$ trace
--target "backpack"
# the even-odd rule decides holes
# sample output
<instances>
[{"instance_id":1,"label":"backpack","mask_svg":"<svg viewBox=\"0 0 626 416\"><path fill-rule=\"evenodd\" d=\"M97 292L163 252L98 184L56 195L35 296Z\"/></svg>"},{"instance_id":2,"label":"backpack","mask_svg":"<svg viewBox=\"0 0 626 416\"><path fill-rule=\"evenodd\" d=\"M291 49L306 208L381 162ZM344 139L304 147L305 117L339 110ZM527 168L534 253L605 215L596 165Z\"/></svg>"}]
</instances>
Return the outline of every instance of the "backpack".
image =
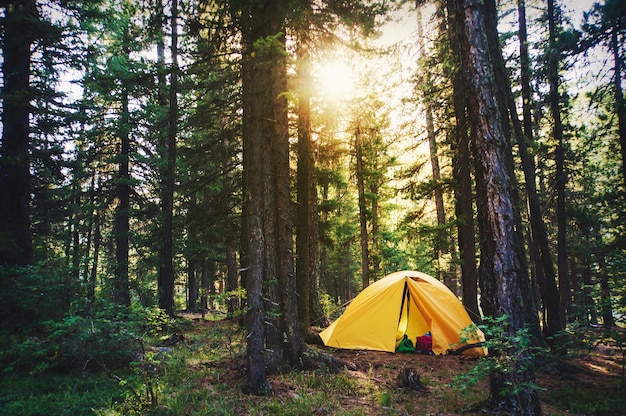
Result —
<instances>
[{"instance_id":1,"label":"backpack","mask_svg":"<svg viewBox=\"0 0 626 416\"><path fill-rule=\"evenodd\" d=\"M429 332L422 336L418 336L416 340L416 345L415 349L417 353L428 354L433 354L432 347L432 338L430 332Z\"/></svg>"},{"instance_id":2,"label":"backpack","mask_svg":"<svg viewBox=\"0 0 626 416\"><path fill-rule=\"evenodd\" d=\"M406 336L406 333L396 349L397 352L408 353L414 353L415 349L413 345L411 340Z\"/></svg>"}]
</instances>

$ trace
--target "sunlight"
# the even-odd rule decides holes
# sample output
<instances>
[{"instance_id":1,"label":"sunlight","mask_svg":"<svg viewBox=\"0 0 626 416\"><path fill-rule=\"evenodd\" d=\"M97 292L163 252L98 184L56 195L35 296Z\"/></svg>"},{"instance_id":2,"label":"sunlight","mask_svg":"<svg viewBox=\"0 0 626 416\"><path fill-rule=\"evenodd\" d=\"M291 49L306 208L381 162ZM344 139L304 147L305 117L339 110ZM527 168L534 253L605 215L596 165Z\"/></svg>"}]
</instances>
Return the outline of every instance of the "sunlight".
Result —
<instances>
[{"instance_id":1,"label":"sunlight","mask_svg":"<svg viewBox=\"0 0 626 416\"><path fill-rule=\"evenodd\" d=\"M350 99L354 93L355 77L355 72L346 61L332 59L321 63L318 70L315 75L316 82L315 89L320 97L335 100Z\"/></svg>"}]
</instances>

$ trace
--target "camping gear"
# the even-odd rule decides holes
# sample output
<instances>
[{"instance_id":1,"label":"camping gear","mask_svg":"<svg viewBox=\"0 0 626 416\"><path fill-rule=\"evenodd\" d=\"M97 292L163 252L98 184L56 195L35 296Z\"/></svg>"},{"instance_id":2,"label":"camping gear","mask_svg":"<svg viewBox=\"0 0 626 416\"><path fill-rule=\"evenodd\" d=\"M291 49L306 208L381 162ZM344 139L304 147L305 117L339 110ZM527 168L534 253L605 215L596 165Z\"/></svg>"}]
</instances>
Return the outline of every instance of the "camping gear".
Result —
<instances>
[{"instance_id":1,"label":"camping gear","mask_svg":"<svg viewBox=\"0 0 626 416\"><path fill-rule=\"evenodd\" d=\"M423 354L431 354L433 353L432 348L432 337L430 333L426 333L426 334L417 337L416 341L416 345L415 348L416 352Z\"/></svg>"},{"instance_id":2,"label":"camping gear","mask_svg":"<svg viewBox=\"0 0 626 416\"><path fill-rule=\"evenodd\" d=\"M460 301L443 283L423 273L414 271L399 271L391 274L370 285L355 297L340 317L319 335L326 346L344 349L352 349L375 350L393 352L405 335L411 340L430 332L432 339L432 352L438 355L447 353L465 345L460 339L461 332L473 323ZM484 356L486 351L481 347L466 349L463 354L469 356ZM484 335L477 329L467 344L478 343L484 341ZM468 339L469 333L463 336Z\"/></svg>"},{"instance_id":3,"label":"camping gear","mask_svg":"<svg viewBox=\"0 0 626 416\"><path fill-rule=\"evenodd\" d=\"M396 348L396 352L409 353L414 353L415 351L415 347L414 347L412 342L408 337L407 335L404 335L402 340L400 341L398 346Z\"/></svg>"}]
</instances>

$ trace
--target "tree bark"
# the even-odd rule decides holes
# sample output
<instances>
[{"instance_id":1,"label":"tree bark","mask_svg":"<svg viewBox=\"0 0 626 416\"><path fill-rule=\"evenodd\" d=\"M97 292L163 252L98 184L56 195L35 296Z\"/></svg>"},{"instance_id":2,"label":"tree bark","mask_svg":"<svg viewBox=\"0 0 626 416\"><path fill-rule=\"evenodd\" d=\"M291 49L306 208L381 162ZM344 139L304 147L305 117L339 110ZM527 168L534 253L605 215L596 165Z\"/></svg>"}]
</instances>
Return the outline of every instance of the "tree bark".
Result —
<instances>
[{"instance_id":1,"label":"tree bark","mask_svg":"<svg viewBox=\"0 0 626 416\"><path fill-rule=\"evenodd\" d=\"M200 308L204 318L204 314L208 311L209 307L209 296L210 290L209 288L211 279L210 274L211 273L209 260L204 257L201 260L200 298Z\"/></svg>"},{"instance_id":2,"label":"tree bark","mask_svg":"<svg viewBox=\"0 0 626 416\"><path fill-rule=\"evenodd\" d=\"M429 147L429 152L432 175L432 179L434 184L434 196L437 224L437 228L434 245L436 258L436 276L438 280L442 280L451 290L455 291L455 285L450 275L442 272L442 266L441 262L442 256L448 252L446 231L444 227L446 222L443 192L441 185L441 171L439 162L438 149L433 117L432 100L424 92L421 97L424 108L424 114L426 125L426 130ZM417 35L419 44L420 58L425 57L425 45L422 24L422 18L421 9L418 5L417 10ZM427 89L433 84L430 78L430 73L426 71L424 81Z\"/></svg>"},{"instance_id":3,"label":"tree bark","mask_svg":"<svg viewBox=\"0 0 626 416\"><path fill-rule=\"evenodd\" d=\"M369 248L367 224L367 210L365 192L365 184L363 160L363 146L360 127L357 123L354 142L355 150L356 178L357 182L360 232L361 267L362 289L365 289L369 284Z\"/></svg>"},{"instance_id":4,"label":"tree bark","mask_svg":"<svg viewBox=\"0 0 626 416\"><path fill-rule=\"evenodd\" d=\"M255 6L251 5L249 10L244 9L242 15L243 41L242 81L243 91L243 158L244 180L244 230L247 237L243 240L246 244L243 268L247 298L247 381L244 389L248 394L263 395L271 393L271 388L267 380L265 357L265 310L263 302L263 281L266 274L266 248L264 230L265 201L268 197L264 188L266 175L264 162L266 158L264 142L270 139L264 135L265 104L264 99L270 93L266 91L267 80L261 76L259 66L264 55L255 50L255 43L265 39L267 35L264 31L268 29L262 15L261 8L270 4L260 4ZM273 119L273 115L268 118Z\"/></svg>"},{"instance_id":5,"label":"tree bark","mask_svg":"<svg viewBox=\"0 0 626 416\"><path fill-rule=\"evenodd\" d=\"M623 58L620 54L620 45L623 45L619 40L620 32L618 19L614 18L612 22L611 39L610 43L614 61L614 86L615 104L618 126L618 136L620 145L622 164L623 186L626 192L626 108L622 86L622 66Z\"/></svg>"},{"instance_id":6,"label":"tree bark","mask_svg":"<svg viewBox=\"0 0 626 416\"><path fill-rule=\"evenodd\" d=\"M89 276L90 288L90 292L91 300L95 300L95 289L97 285L98 270L99 264L100 252L100 248L102 243L101 224L101 218L97 213L94 217L93 234L93 250L92 261Z\"/></svg>"},{"instance_id":7,"label":"tree bark","mask_svg":"<svg viewBox=\"0 0 626 416\"><path fill-rule=\"evenodd\" d=\"M314 150L311 134L310 94L311 84L310 54L306 46L300 44L298 48L298 75L300 79L299 92L300 96L298 112L298 147L297 188L296 229L296 274L298 301L298 315L302 332L308 337L311 324L326 326L329 324L321 306L318 292L319 272L318 216Z\"/></svg>"},{"instance_id":8,"label":"tree bark","mask_svg":"<svg viewBox=\"0 0 626 416\"><path fill-rule=\"evenodd\" d=\"M301 329L304 333L308 332L311 322L310 308L311 304L311 280L315 277L311 275L313 258L312 257L311 242L312 224L314 220L312 216L312 206L315 202L312 197L311 192L314 188L313 179L314 172L311 137L310 100L311 77L310 72L310 57L306 47L299 42L298 47L298 75L300 80L299 89L298 118L298 143L297 150L298 154L297 171L296 244L296 276L298 299L298 311Z\"/></svg>"},{"instance_id":9,"label":"tree bark","mask_svg":"<svg viewBox=\"0 0 626 416\"><path fill-rule=\"evenodd\" d=\"M477 186L477 201L481 255L479 270L482 308L486 315L493 317L508 315L509 322L505 329L508 337L515 337L519 330L530 328L532 335L540 330L527 271L520 217L518 208L511 145L507 138L506 126L508 119L502 110L507 104L498 101L502 99L496 84L493 52L489 47L487 39L486 17L491 11L485 10L485 3L478 0L456 0L460 30L462 63L469 91L468 109L471 123ZM508 411L512 414L541 415L541 408L538 395L532 385L534 374L532 368L522 367L507 373L494 372L490 376L490 404L495 408ZM499 351L500 354L526 354L519 351ZM520 388L516 394L508 391L511 384Z\"/></svg>"},{"instance_id":10,"label":"tree bark","mask_svg":"<svg viewBox=\"0 0 626 416\"><path fill-rule=\"evenodd\" d=\"M30 128L29 124L31 93L30 82L31 45L37 37L37 25L39 18L34 0L11 1L5 7L4 30L2 54L3 58L2 69L4 82L2 100L2 144L0 154L0 265L11 265L26 266L33 261L33 250L30 226L30 137Z\"/></svg>"},{"instance_id":11,"label":"tree bark","mask_svg":"<svg viewBox=\"0 0 626 416\"><path fill-rule=\"evenodd\" d=\"M176 166L176 143L178 131L178 102L177 98L178 90L178 36L177 32L178 18L178 0L171 0L171 34L170 57L171 61L169 93L168 99L169 103L167 130L167 135L164 141L164 153L166 164L163 181L161 206L163 218L159 278L159 307L164 310L167 315L171 317L175 315L174 304L174 289L175 277L173 261L173 250L174 246L173 235L173 211L174 189Z\"/></svg>"},{"instance_id":12,"label":"tree bark","mask_svg":"<svg viewBox=\"0 0 626 416\"><path fill-rule=\"evenodd\" d=\"M196 265L191 255L187 259L187 306L186 310L189 312L197 312L198 308L198 282L196 276Z\"/></svg>"},{"instance_id":13,"label":"tree bark","mask_svg":"<svg viewBox=\"0 0 626 416\"><path fill-rule=\"evenodd\" d=\"M448 23L450 43L456 62L456 69L453 75L453 102L456 124L452 132L451 148L453 169L455 204L455 213L457 225L457 237L461 262L462 296L463 304L470 313L472 320L477 323L483 322L478 304L478 273L476 265L476 248L471 170L471 160L469 130L467 115L467 99L462 72L460 65L461 54L457 18L454 0L446 0L445 3L450 21Z\"/></svg>"},{"instance_id":14,"label":"tree bark","mask_svg":"<svg viewBox=\"0 0 626 416\"><path fill-rule=\"evenodd\" d=\"M595 236L596 244L595 255L599 267L600 281L600 286L601 312L604 328L608 330L615 326L615 319L613 315L612 299L609 278L609 274L606 270L606 263L603 248L602 238L598 232Z\"/></svg>"},{"instance_id":15,"label":"tree bark","mask_svg":"<svg viewBox=\"0 0 626 416\"><path fill-rule=\"evenodd\" d=\"M463 304L470 313L471 317L476 323L480 323L482 319L478 304L478 273L476 265L476 249L471 170L471 158L467 106L467 99L462 72L460 65L461 54L457 18L455 11L455 5L453 0L446 0L445 4L449 15L448 30L453 56L457 61L453 76L453 103L456 122L452 132L451 149L454 181L453 186L455 197L455 213L457 225L457 237L461 264Z\"/></svg>"},{"instance_id":16,"label":"tree bark","mask_svg":"<svg viewBox=\"0 0 626 416\"><path fill-rule=\"evenodd\" d=\"M118 131L120 143L117 183L117 195L118 203L115 213L114 226L116 266L115 271L115 300L118 305L130 306L129 277L129 226L131 182L130 171L130 121L129 94L127 85L122 85L120 104L120 115ZM123 37L123 52L126 57L130 57L130 35L126 27Z\"/></svg>"},{"instance_id":17,"label":"tree bark","mask_svg":"<svg viewBox=\"0 0 626 416\"><path fill-rule=\"evenodd\" d=\"M544 316L544 334L548 337L552 336L564 328L562 324L559 290L557 286L551 251L546 229L542 217L542 210L536 187L535 164L526 142L533 143L531 110L532 90L530 84L530 59L528 54L524 0L519 0L518 4L519 20L521 74L524 126L523 130L518 117L515 102L512 94L508 72L500 53L497 57L497 66L496 77L501 80L497 84L503 86L503 93L508 104L509 113L517 141L525 179L531 234L531 248L534 254L533 259L536 263L534 267L545 311ZM491 37L493 43L498 42L497 31L491 28L493 33ZM491 16L492 21L496 21L498 16ZM494 5L490 10L496 10Z\"/></svg>"},{"instance_id":18,"label":"tree bark","mask_svg":"<svg viewBox=\"0 0 626 416\"><path fill-rule=\"evenodd\" d=\"M586 323L597 324L598 320L595 303L593 296L593 288L591 258L591 253L587 253L584 257L584 263L582 275L584 288L583 289L584 298L583 307L583 322Z\"/></svg>"},{"instance_id":19,"label":"tree bark","mask_svg":"<svg viewBox=\"0 0 626 416\"><path fill-rule=\"evenodd\" d=\"M273 260L277 263L277 273L279 284L282 321L282 333L286 334L288 359L291 365L297 365L305 347L301 333L297 313L297 296L294 263L290 177L289 129L288 118L288 103L285 94L288 90L287 79L287 67L284 35L279 36L281 47L280 53L274 57L276 66L271 70L271 92L269 98L272 98L273 116L275 133L271 134L270 149L271 157L268 161L273 165L268 167L268 173L273 167L275 184L276 230L277 242ZM280 17L272 22L273 33L284 33L283 23ZM268 235L272 230L267 230Z\"/></svg>"},{"instance_id":20,"label":"tree bark","mask_svg":"<svg viewBox=\"0 0 626 416\"><path fill-rule=\"evenodd\" d=\"M549 102L553 120L553 136L556 143L555 155L556 175L555 188L557 196L557 264L560 294L563 300L569 296L568 290L570 286L569 281L567 259L567 231L566 196L567 174L565 170L565 155L563 131L563 126L561 118L559 87L559 54L557 42L557 32L555 0L547 0L547 16L549 31L549 36L547 70L547 78L549 86ZM569 313L565 308L565 302L561 302L561 323L564 328Z\"/></svg>"}]
</instances>

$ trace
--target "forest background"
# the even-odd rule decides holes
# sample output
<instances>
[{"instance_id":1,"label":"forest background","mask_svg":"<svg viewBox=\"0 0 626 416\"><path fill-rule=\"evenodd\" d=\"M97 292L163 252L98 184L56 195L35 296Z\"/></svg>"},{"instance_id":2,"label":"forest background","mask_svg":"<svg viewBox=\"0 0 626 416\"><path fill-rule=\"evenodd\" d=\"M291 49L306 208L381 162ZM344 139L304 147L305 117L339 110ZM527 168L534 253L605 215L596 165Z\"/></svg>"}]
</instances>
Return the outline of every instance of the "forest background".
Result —
<instances>
[{"instance_id":1,"label":"forest background","mask_svg":"<svg viewBox=\"0 0 626 416\"><path fill-rule=\"evenodd\" d=\"M392 271L416 269L440 279L457 294L478 324L482 316L497 317L488 294L507 283L493 279L484 266L492 258L483 232L489 222L481 196L475 122L468 99L456 93L472 89L460 79L465 69L453 2L268 2L179 0L161 1L19 1L2 2L2 131L0 197L0 287L3 373L100 370L134 360L133 348L122 348L149 319L163 322L183 311L239 318L247 311L249 361L254 359L254 346L282 345L284 334L300 334L284 348L287 362L302 362L303 341L315 338L311 327L326 326L361 289ZM520 296L532 311L512 311L511 333L529 326L537 344L557 346L566 330L600 325L609 330L624 321L626 120L623 96L625 8L619 1L581 6L580 2L488 1L484 19L498 43L491 43L495 85L502 88L504 151L511 155L512 211L524 248L516 267L523 269ZM269 387L251 373L246 386L258 394ZM264 327L254 345L254 324Z\"/></svg>"}]
</instances>

